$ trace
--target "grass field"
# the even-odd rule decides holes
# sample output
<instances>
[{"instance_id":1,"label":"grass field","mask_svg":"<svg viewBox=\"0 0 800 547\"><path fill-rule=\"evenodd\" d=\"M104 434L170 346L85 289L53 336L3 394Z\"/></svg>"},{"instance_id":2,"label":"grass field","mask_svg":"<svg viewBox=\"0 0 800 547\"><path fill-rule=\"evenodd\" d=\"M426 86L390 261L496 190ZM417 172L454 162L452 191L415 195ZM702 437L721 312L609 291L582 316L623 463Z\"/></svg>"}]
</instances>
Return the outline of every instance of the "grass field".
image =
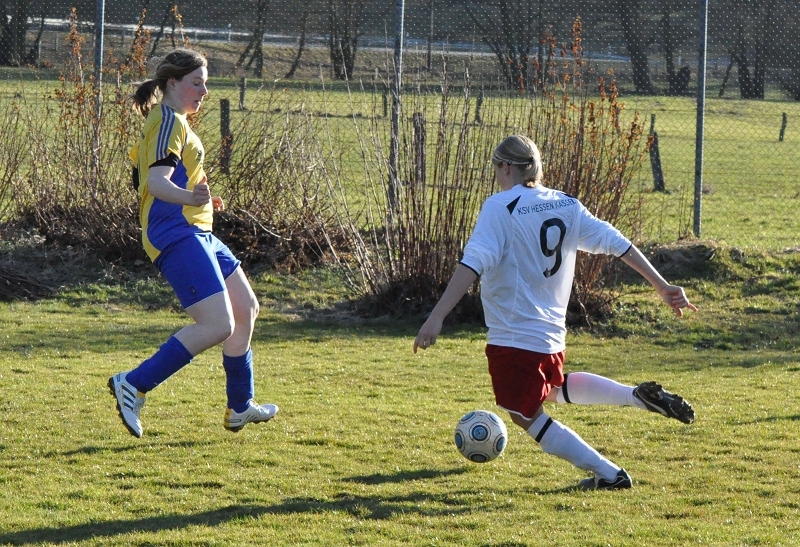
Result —
<instances>
[{"instance_id":1,"label":"grass field","mask_svg":"<svg viewBox=\"0 0 800 547\"><path fill-rule=\"evenodd\" d=\"M676 320L641 285L626 285L613 319L591 331L571 331L566 370L587 370L632 384L653 378L687 397L696 407L697 421L691 427L631 408L548 406L548 411L630 472L636 484L629 492L582 492L573 488L586 475L542 451L504 416L511 432L505 455L490 464L475 465L460 457L451 440L459 416L474 408L495 409L483 354L483 328L447 326L438 346L416 357L410 348L419 320L357 320L335 305L344 297L333 275L309 271L295 277L266 273L254 275L254 286L263 306L254 341L259 399L280 404L281 412L272 422L231 434L222 428L224 385L218 350L210 350L149 395L142 414L145 436L136 440L123 429L105 385L109 374L135 366L186 321L167 287L142 272L93 277L101 281L67 281L58 297L41 302L0 303L0 409L0 545L228 546L237 545L459 545L520 547L547 544L563 546L788 546L800 543L800 437L799 337L800 259L795 253L766 255L719 248L711 260L684 267L686 291L701 311Z\"/></svg>"}]
</instances>

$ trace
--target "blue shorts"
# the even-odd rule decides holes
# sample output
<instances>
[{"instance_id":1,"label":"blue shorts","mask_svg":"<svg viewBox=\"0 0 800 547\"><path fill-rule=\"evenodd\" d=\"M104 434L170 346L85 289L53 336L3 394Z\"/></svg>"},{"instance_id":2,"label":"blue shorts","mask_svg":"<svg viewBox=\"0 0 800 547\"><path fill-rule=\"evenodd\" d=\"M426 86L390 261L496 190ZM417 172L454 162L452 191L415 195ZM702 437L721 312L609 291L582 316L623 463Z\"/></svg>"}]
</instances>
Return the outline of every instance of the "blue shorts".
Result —
<instances>
[{"instance_id":1,"label":"blue shorts","mask_svg":"<svg viewBox=\"0 0 800 547\"><path fill-rule=\"evenodd\" d=\"M169 244L155 260L155 264L171 286L184 309L226 289L225 280L234 273L241 263L223 243L209 232L201 232Z\"/></svg>"}]
</instances>

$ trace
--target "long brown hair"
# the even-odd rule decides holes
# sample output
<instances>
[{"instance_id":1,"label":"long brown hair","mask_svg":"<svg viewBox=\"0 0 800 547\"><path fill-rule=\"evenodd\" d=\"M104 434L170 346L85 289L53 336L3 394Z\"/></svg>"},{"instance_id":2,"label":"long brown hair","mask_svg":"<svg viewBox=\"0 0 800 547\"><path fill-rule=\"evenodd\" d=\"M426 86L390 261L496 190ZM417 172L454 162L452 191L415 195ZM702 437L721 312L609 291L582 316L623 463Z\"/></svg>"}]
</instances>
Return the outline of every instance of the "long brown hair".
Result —
<instances>
[{"instance_id":1,"label":"long brown hair","mask_svg":"<svg viewBox=\"0 0 800 547\"><path fill-rule=\"evenodd\" d=\"M207 60L201 53L187 48L177 48L166 55L159 64L154 78L141 82L134 83L135 90L128 98L132 103L133 109L146 117L150 111L153 105L157 103L160 94L164 95L168 81L172 78L179 80L200 67L207 66Z\"/></svg>"}]
</instances>

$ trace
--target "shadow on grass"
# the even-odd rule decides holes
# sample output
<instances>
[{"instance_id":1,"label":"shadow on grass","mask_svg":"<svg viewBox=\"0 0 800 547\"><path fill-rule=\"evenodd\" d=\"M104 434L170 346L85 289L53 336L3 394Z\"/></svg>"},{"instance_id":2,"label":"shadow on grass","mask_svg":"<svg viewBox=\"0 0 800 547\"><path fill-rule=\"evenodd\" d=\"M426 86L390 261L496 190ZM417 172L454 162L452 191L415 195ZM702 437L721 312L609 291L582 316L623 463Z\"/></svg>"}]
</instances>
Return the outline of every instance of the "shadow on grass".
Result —
<instances>
[{"instance_id":1,"label":"shadow on grass","mask_svg":"<svg viewBox=\"0 0 800 547\"><path fill-rule=\"evenodd\" d=\"M131 533L154 532L198 526L217 526L235 520L245 518L256 518L270 511L268 507L237 505L222 508L190 515L163 515L130 520L98 521L78 525L61 527L50 527L0 534L0 544L23 545L42 543L62 544L107 538Z\"/></svg>"},{"instance_id":2,"label":"shadow on grass","mask_svg":"<svg viewBox=\"0 0 800 547\"><path fill-rule=\"evenodd\" d=\"M50 329L46 322L28 327L16 329L13 338L0 345L0 349L27 355L34 351L44 351L56 349L64 356L74 352L90 352L100 354L117 351L121 346L131 353L142 352L149 353L156 350L167 338L183 326L191 323L189 316L179 316L174 325L165 325L162 318L158 324L143 323L139 317L132 317L130 323L122 327L115 325L97 328L89 320L75 319L69 328ZM421 323L417 321L393 321L350 324L334 321L299 320L295 321L262 321L256 323L254 339L259 342L279 343L283 342L292 343L296 342L319 343L331 340L362 337L383 338L407 337L409 347ZM18 373L26 372L19 368Z\"/></svg>"},{"instance_id":3,"label":"shadow on grass","mask_svg":"<svg viewBox=\"0 0 800 547\"><path fill-rule=\"evenodd\" d=\"M734 420L733 419L728 421L728 425L733 426L756 425L773 422L781 422L785 421L789 422L800 421L800 414L796 414L792 415L776 416L771 416L748 421Z\"/></svg>"},{"instance_id":4,"label":"shadow on grass","mask_svg":"<svg viewBox=\"0 0 800 547\"><path fill-rule=\"evenodd\" d=\"M420 492L407 495L384 498L376 496L356 496L344 493L327 500L311 498L290 498L279 504L267 506L235 505L189 515L161 515L130 520L98 521L78 525L61 527L50 527L0 534L0 545L26 545L42 543L64 544L92 540L96 541L133 533L156 533L167 530L185 529L194 526L217 527L232 521L246 519L257 519L264 515L318 514L325 512L345 512L358 518L378 520L391 518L395 514L416 513L425 516L432 517L483 511L489 509L445 495L434 495Z\"/></svg>"},{"instance_id":5,"label":"shadow on grass","mask_svg":"<svg viewBox=\"0 0 800 547\"><path fill-rule=\"evenodd\" d=\"M479 513L498 509L494 504L490 506L475 502L476 492L468 489L439 494L419 491L397 496L358 495L342 492L330 498L322 499L311 497L287 498L282 503L271 505L234 505L188 515L179 514L152 516L129 520L94 521L84 524L60 527L46 527L0 534L0 545L28 545L42 543L64 544L92 540L101 540L132 533L156 533L167 530L185 529L194 526L217 527L233 521L245 519L257 519L267 515L284 515L334 513L346 513L360 519L380 520L389 519L396 515L415 514L426 517L449 517L455 514ZM345 478L343 482L374 484L423 480L462 474L469 471L465 466L446 470L425 469L387 474L377 474ZM565 488L516 492L517 496L528 492L532 495L558 495L582 490L577 484ZM208 483L206 487L220 487L215 483ZM89 453L95 449L88 446Z\"/></svg>"},{"instance_id":6,"label":"shadow on grass","mask_svg":"<svg viewBox=\"0 0 800 547\"><path fill-rule=\"evenodd\" d=\"M121 453L133 450L140 451L147 446L143 443L130 444L132 445L111 447L103 446L86 446L71 450L65 451L53 451L43 454L45 458L60 457L69 457L77 455L92 455L109 452L116 453ZM166 443L168 447L191 448L216 444L210 441L201 442L193 441L181 441ZM158 446L163 447L165 443L150 443L150 447Z\"/></svg>"},{"instance_id":7,"label":"shadow on grass","mask_svg":"<svg viewBox=\"0 0 800 547\"><path fill-rule=\"evenodd\" d=\"M353 482L367 485L389 483L400 483L410 481L436 478L462 474L468 472L468 468L463 468L453 469L444 471L438 470L427 470L409 471L392 474L387 474L379 473L370 475L350 477L342 480L345 482Z\"/></svg>"}]
</instances>

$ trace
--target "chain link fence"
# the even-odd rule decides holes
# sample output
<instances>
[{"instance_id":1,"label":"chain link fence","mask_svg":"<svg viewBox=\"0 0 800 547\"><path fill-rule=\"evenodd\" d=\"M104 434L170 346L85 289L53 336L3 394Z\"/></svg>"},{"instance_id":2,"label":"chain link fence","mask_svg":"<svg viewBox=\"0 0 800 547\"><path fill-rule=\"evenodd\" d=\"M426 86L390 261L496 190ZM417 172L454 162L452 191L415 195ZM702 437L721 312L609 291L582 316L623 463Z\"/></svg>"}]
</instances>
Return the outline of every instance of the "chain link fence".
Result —
<instances>
[{"instance_id":1,"label":"chain link fence","mask_svg":"<svg viewBox=\"0 0 800 547\"><path fill-rule=\"evenodd\" d=\"M779 249L794 247L800 226L800 13L794 0L712 0L708 2L704 116L698 115L703 3L684 0L545 1L541 0L411 0L393 2L366 0L254 0L238 3L202 1L177 3L160 0L81 2L6 0L0 44L0 100L9 102L23 90L48 96L74 46L68 43L70 14L73 7L82 39L83 62L89 67L95 58L93 49L102 41L105 96L114 96L116 66L130 54L136 33L146 32L145 56L154 57L182 44L199 49L208 56L211 81L206 119L240 121L263 110L311 112L340 149L336 164L343 178L357 182L368 176L363 156L352 153L372 122L392 119L393 89L402 59L399 117L433 133L438 129L421 115L434 102L441 109L443 92L469 103L471 123L481 123L488 108L505 108L537 92L548 65L570 56L579 37L588 86L614 80L628 120L637 112L651 143L642 161L630 199L642 207L638 235L644 242L669 243L694 234L744 248ZM699 122L703 121L703 170L697 173L697 138ZM207 127L205 139L220 142L225 130ZM223 116L219 99L227 99L232 111ZM395 47L402 28L402 57ZM574 34L578 19L580 35Z\"/></svg>"}]
</instances>

